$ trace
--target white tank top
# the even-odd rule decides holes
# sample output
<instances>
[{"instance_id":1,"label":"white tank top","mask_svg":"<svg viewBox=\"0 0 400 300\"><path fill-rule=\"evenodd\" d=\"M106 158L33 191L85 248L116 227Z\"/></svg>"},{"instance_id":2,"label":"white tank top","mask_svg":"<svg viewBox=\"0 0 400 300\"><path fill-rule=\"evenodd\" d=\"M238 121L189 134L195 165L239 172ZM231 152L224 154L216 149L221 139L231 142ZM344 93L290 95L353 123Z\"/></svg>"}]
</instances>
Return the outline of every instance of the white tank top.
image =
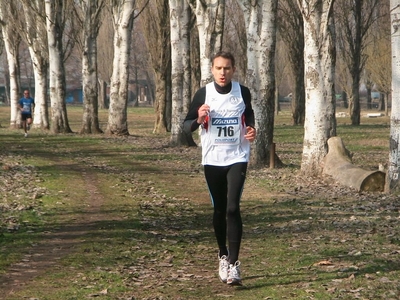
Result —
<instances>
[{"instance_id":1,"label":"white tank top","mask_svg":"<svg viewBox=\"0 0 400 300\"><path fill-rule=\"evenodd\" d=\"M206 85L206 95L205 104L210 105L210 110L208 118L208 124L202 130L201 134L202 156L202 165L226 166L240 162L248 162L250 154L250 142L244 138L246 131L246 126L244 122L244 118L245 104L241 94L240 86L238 82L232 82L232 90L227 94L221 94L216 91L213 81Z\"/></svg>"}]
</instances>

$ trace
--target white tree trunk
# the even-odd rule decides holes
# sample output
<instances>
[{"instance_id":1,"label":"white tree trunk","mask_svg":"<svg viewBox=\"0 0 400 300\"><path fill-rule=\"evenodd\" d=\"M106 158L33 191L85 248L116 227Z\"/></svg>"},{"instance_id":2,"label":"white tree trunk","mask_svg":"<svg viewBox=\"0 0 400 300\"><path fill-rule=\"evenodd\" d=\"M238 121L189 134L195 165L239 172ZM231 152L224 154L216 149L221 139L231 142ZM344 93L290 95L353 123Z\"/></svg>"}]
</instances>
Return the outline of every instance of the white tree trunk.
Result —
<instances>
[{"instance_id":1,"label":"white tree trunk","mask_svg":"<svg viewBox=\"0 0 400 300\"><path fill-rule=\"evenodd\" d=\"M186 0L169 0L170 11L171 61L172 68L171 72L172 86L172 109L171 132L171 144L180 145L184 143L186 139L185 139L182 126L184 117L187 113L190 102L190 59L189 55L190 51L189 32L189 16L190 14L189 7Z\"/></svg>"},{"instance_id":2,"label":"white tree trunk","mask_svg":"<svg viewBox=\"0 0 400 300\"><path fill-rule=\"evenodd\" d=\"M20 121L20 111L18 107L18 102L20 97L19 90L20 89L19 82L19 67L18 52L20 41L19 36L9 19L16 17L15 8L11 2L5 1L0 1L0 16L3 39L5 46L9 72L10 80L10 104L11 108L10 115L10 127L15 128L19 127Z\"/></svg>"},{"instance_id":3,"label":"white tree trunk","mask_svg":"<svg viewBox=\"0 0 400 300\"><path fill-rule=\"evenodd\" d=\"M48 75L47 77L48 66L47 62L36 56L30 50L33 64L33 68L35 81L35 92L34 96L35 102L35 108L34 112L33 123L34 127L44 129L50 129L48 102ZM37 64L34 63L37 62Z\"/></svg>"},{"instance_id":4,"label":"white tree trunk","mask_svg":"<svg viewBox=\"0 0 400 300\"><path fill-rule=\"evenodd\" d=\"M212 81L211 64L211 58L214 54L222 49L222 37L224 25L225 9L225 0L208 0L204 1L200 0L187 0L189 3L196 16L196 24L199 32L200 54L201 76L201 87Z\"/></svg>"},{"instance_id":5,"label":"white tree trunk","mask_svg":"<svg viewBox=\"0 0 400 300\"><path fill-rule=\"evenodd\" d=\"M48 82L47 84L48 76L48 53L46 27L46 23L40 14L43 10L44 6L44 2L40 1L24 0L22 2L25 20L26 28L21 34L25 34L25 39L28 45L32 63L35 81L35 92L34 96L35 100L35 107L33 121L33 126L37 128L48 129L50 127L47 101L48 97Z\"/></svg>"},{"instance_id":6,"label":"white tree trunk","mask_svg":"<svg viewBox=\"0 0 400 300\"><path fill-rule=\"evenodd\" d=\"M18 102L20 97L19 92L19 80L18 75L19 71L18 66L19 65L18 60L18 53L17 49L14 49L15 44L11 42L9 37L9 33L5 33L7 30L3 30L3 35L8 65L10 80L10 108L11 106L10 115L10 127L14 128L18 128L20 123L20 112L18 106Z\"/></svg>"},{"instance_id":7,"label":"white tree trunk","mask_svg":"<svg viewBox=\"0 0 400 300\"><path fill-rule=\"evenodd\" d=\"M399 66L400 62L400 0L390 0L391 22L392 68L392 102L390 124L390 146L388 169L386 178L385 191L388 192L396 192L400 190L400 180L399 176L400 170L400 70Z\"/></svg>"},{"instance_id":8,"label":"white tree trunk","mask_svg":"<svg viewBox=\"0 0 400 300\"><path fill-rule=\"evenodd\" d=\"M51 131L54 133L70 133L72 132L69 126L66 109L65 99L66 89L64 64L63 59L62 36L62 32L60 32L60 28L62 28L62 18L63 0L45 0L46 24L48 42L49 52L49 83L51 107Z\"/></svg>"},{"instance_id":9,"label":"white tree trunk","mask_svg":"<svg viewBox=\"0 0 400 300\"><path fill-rule=\"evenodd\" d=\"M82 59L82 77L83 91L84 111L83 115L81 133L101 133L98 117L98 78L97 55L97 40L100 24L100 12L104 5L104 0L82 0L80 5L81 5L83 20L84 41Z\"/></svg>"},{"instance_id":10,"label":"white tree trunk","mask_svg":"<svg viewBox=\"0 0 400 300\"><path fill-rule=\"evenodd\" d=\"M238 0L244 15L245 23L247 30L247 61L246 84L252 92L252 102L255 115L257 134L256 144L252 161L256 164L265 164L269 158L269 149L272 143L273 135L275 92L275 70L274 66L276 37L276 18L277 0L266 1L260 0L256 1L246 0Z\"/></svg>"},{"instance_id":11,"label":"white tree trunk","mask_svg":"<svg viewBox=\"0 0 400 300\"><path fill-rule=\"evenodd\" d=\"M110 87L110 102L108 122L106 131L108 134L125 135L129 135L127 120L128 85L129 79L129 74L128 70L129 64L130 47L133 25L135 1L133 0L117 0L112 2L112 8L114 27L114 50L113 69Z\"/></svg>"},{"instance_id":12,"label":"white tree trunk","mask_svg":"<svg viewBox=\"0 0 400 300\"><path fill-rule=\"evenodd\" d=\"M335 102L334 87L334 43L332 39L334 28L332 22L332 10L333 0L298 0L299 6L303 16L304 24L305 48L304 52L305 66L305 84L306 106L303 150L301 168L302 172L309 175L319 175L322 171L321 163L327 152L327 141L330 137L335 135L336 126L334 100Z\"/></svg>"}]
</instances>

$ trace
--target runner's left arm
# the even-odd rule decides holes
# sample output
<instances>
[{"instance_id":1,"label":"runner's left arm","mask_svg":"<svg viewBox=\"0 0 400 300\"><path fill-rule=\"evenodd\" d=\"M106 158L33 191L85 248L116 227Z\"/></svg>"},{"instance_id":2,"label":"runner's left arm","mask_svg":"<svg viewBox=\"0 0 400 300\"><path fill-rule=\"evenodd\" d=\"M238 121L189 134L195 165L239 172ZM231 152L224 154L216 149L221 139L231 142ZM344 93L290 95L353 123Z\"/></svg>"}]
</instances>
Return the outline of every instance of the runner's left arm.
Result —
<instances>
[{"instance_id":1,"label":"runner's left arm","mask_svg":"<svg viewBox=\"0 0 400 300\"><path fill-rule=\"evenodd\" d=\"M246 126L249 126L255 128L255 120L254 111L252 107L251 100L251 95L250 90L246 87L241 85L241 90L242 96L246 106L244 114L245 116L245 120Z\"/></svg>"}]
</instances>

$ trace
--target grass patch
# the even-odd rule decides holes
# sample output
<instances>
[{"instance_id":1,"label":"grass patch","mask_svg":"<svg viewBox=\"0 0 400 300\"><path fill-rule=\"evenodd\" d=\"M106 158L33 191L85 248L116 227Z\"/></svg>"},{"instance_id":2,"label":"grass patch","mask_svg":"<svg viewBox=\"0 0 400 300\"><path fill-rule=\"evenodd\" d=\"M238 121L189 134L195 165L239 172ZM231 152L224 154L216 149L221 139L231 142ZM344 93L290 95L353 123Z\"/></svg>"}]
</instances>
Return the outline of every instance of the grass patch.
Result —
<instances>
[{"instance_id":1,"label":"grass patch","mask_svg":"<svg viewBox=\"0 0 400 300\"><path fill-rule=\"evenodd\" d=\"M6 280L19 272L24 284L19 286L11 282L0 286L0 294L6 294L6 300L27 298L50 299L226 299L396 299L400 293L398 286L400 278L398 212L400 208L396 196L374 193L359 193L320 179L301 178L299 174L303 134L303 126L291 126L290 113L285 110L276 117L275 137L277 153L287 167L280 169L249 169L241 206L244 229L241 254L244 287L231 288L219 282L217 275L216 244L212 226L212 208L200 163L200 149L168 147L169 134L152 134L154 118L152 108L128 108L129 137L113 137L102 135L52 135L32 128L29 138L23 138L21 130L4 129L8 115L7 107L0 107L0 160L0 176L4 183L1 193L0 254L0 272ZM387 118L363 119L361 126L351 126L349 120L338 119L337 132L353 155L354 163L365 168L374 168L387 160L389 127ZM70 126L74 132L79 132L82 107L68 107ZM99 112L101 128L106 129L107 110Z\"/></svg>"}]
</instances>

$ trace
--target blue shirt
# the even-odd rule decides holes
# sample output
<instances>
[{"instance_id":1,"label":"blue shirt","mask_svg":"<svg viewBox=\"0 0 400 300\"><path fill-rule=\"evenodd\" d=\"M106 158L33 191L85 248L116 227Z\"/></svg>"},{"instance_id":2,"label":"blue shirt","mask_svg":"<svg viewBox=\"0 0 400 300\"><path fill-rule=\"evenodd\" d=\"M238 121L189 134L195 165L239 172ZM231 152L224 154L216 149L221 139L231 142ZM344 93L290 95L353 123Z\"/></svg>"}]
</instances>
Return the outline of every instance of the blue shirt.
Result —
<instances>
[{"instance_id":1,"label":"blue shirt","mask_svg":"<svg viewBox=\"0 0 400 300\"><path fill-rule=\"evenodd\" d=\"M32 114L32 108L35 103L33 98L29 97L30 98L27 98L24 97L19 100L19 104L22 108L21 114Z\"/></svg>"}]
</instances>

